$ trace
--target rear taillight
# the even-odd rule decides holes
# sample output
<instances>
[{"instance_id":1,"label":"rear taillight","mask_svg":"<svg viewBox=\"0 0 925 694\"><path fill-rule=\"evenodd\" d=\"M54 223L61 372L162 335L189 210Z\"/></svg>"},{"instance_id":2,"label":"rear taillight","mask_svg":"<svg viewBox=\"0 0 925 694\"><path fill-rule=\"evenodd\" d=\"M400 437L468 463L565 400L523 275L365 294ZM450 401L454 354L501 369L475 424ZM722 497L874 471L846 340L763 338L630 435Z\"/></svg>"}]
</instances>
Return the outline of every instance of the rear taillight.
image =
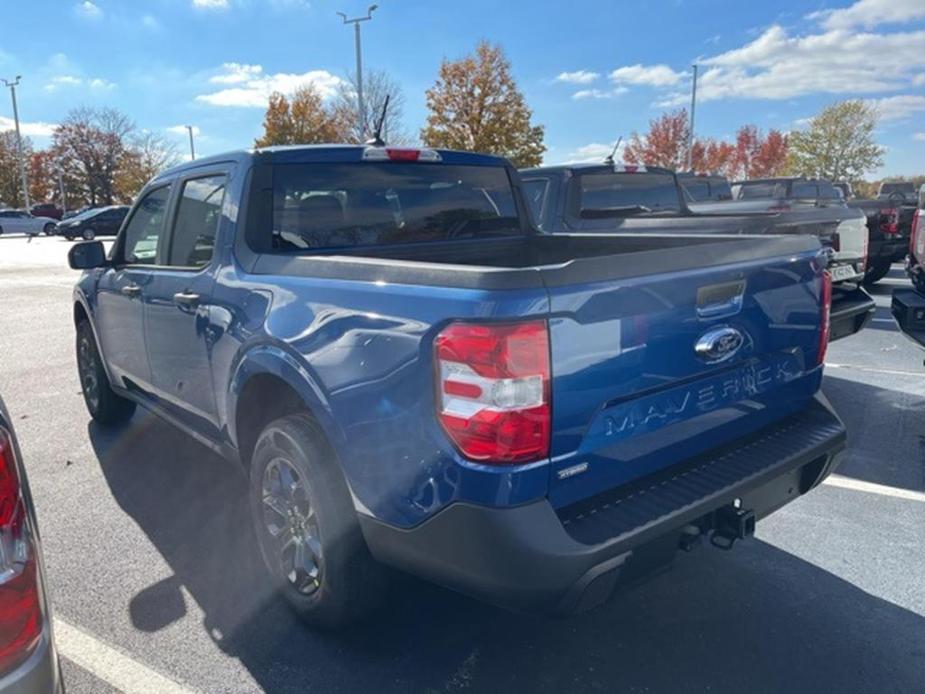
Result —
<instances>
[{"instance_id":1,"label":"rear taillight","mask_svg":"<svg viewBox=\"0 0 925 694\"><path fill-rule=\"evenodd\" d=\"M824 271L822 275L820 319L820 335L817 354L817 365L824 362L830 337L831 319L832 287L832 278L828 271Z\"/></svg>"},{"instance_id":2,"label":"rear taillight","mask_svg":"<svg viewBox=\"0 0 925 694\"><path fill-rule=\"evenodd\" d=\"M16 467L11 439L6 431L0 427L0 674L7 672L24 660L33 650L42 632L43 620L38 584L36 558Z\"/></svg>"},{"instance_id":3,"label":"rear taillight","mask_svg":"<svg viewBox=\"0 0 925 694\"><path fill-rule=\"evenodd\" d=\"M910 252L917 262L922 262L925 258L925 230L923 230L922 209L916 209L913 219L910 240Z\"/></svg>"},{"instance_id":4,"label":"rear taillight","mask_svg":"<svg viewBox=\"0 0 925 694\"><path fill-rule=\"evenodd\" d=\"M527 321L499 324L471 323L453 323L440 333L435 340L436 392L437 417L447 435L466 458L490 464L514 464L531 462L548 456L551 424L549 339L547 321Z\"/></svg>"},{"instance_id":5,"label":"rear taillight","mask_svg":"<svg viewBox=\"0 0 925 694\"><path fill-rule=\"evenodd\" d=\"M899 234L899 210L895 208L884 208L880 210L880 229L883 233L890 234Z\"/></svg>"}]
</instances>

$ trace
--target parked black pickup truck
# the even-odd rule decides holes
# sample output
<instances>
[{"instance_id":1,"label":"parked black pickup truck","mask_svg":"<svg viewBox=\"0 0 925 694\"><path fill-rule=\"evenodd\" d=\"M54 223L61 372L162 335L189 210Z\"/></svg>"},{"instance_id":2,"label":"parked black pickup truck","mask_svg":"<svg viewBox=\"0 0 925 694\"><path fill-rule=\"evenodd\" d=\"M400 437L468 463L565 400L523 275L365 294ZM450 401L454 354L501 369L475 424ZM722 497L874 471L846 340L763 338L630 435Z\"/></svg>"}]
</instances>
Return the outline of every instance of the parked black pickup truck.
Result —
<instances>
[{"instance_id":1,"label":"parked black pickup truck","mask_svg":"<svg viewBox=\"0 0 925 694\"><path fill-rule=\"evenodd\" d=\"M925 349L925 267L923 263L925 259L925 184L920 188L912 219L909 252L906 262L906 270L912 281L914 288L898 288L894 290L892 298L892 313L901 331Z\"/></svg>"},{"instance_id":2,"label":"parked black pickup truck","mask_svg":"<svg viewBox=\"0 0 925 694\"><path fill-rule=\"evenodd\" d=\"M902 261L908 252L913 218L916 211L916 192L912 182L889 182L881 184L877 197L873 199L846 198L848 206L859 209L865 213L869 235L868 260L864 283L869 286L879 281L888 273L892 263Z\"/></svg>"},{"instance_id":3,"label":"parked black pickup truck","mask_svg":"<svg viewBox=\"0 0 925 694\"><path fill-rule=\"evenodd\" d=\"M752 207L728 200L710 203L691 203L676 173L668 169L605 162L544 167L521 170L522 185L535 223L542 232L554 234L692 234L739 235L794 234L816 236L829 250L831 260L829 270L833 278L831 339L835 340L855 334L866 326L875 311L874 301L859 285L864 275L866 235L862 214L841 204L837 206L796 205L773 211L762 200Z\"/></svg>"}]
</instances>

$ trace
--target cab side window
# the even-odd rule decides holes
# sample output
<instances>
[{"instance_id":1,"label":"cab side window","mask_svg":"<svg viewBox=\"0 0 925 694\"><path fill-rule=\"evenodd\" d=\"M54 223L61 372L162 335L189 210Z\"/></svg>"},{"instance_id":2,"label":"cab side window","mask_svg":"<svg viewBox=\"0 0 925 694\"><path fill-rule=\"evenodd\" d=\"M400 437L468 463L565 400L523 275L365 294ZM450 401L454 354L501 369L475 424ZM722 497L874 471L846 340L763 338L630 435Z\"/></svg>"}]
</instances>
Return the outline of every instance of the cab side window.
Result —
<instances>
[{"instance_id":1,"label":"cab side window","mask_svg":"<svg viewBox=\"0 0 925 694\"><path fill-rule=\"evenodd\" d=\"M225 175L216 175L189 180L184 183L175 219L170 248L168 264L172 266L198 268L209 264L212 257L225 189Z\"/></svg>"},{"instance_id":2,"label":"cab side window","mask_svg":"<svg viewBox=\"0 0 925 694\"><path fill-rule=\"evenodd\" d=\"M122 256L127 264L146 264L153 265L157 263L158 251L164 235L164 225L171 186L167 185L149 192L138 204L125 230Z\"/></svg>"}]
</instances>

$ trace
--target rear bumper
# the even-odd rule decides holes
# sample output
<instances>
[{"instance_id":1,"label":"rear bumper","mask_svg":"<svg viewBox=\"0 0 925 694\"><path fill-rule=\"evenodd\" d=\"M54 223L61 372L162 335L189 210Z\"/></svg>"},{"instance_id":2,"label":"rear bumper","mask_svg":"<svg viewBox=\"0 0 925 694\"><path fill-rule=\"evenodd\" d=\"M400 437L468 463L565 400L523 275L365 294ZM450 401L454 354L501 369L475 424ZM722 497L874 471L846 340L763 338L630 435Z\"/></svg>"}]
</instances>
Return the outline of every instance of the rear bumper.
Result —
<instances>
[{"instance_id":1,"label":"rear bumper","mask_svg":"<svg viewBox=\"0 0 925 694\"><path fill-rule=\"evenodd\" d=\"M674 469L564 509L554 509L546 499L506 510L456 502L413 529L398 529L363 515L359 518L370 549L380 561L445 586L506 607L557 613L569 613L593 607L606 599L620 580L636 577L655 557L672 556L684 532L695 525L708 534L717 511L730 507L737 498L760 519L817 485L836 466L836 454L844 447L845 429L822 395L817 395L811 405L796 415L733 444L677 465Z\"/></svg>"},{"instance_id":2,"label":"rear bumper","mask_svg":"<svg viewBox=\"0 0 925 694\"><path fill-rule=\"evenodd\" d=\"M925 297L912 288L894 289L892 296L891 312L900 330L919 347L925 348Z\"/></svg>"},{"instance_id":3,"label":"rear bumper","mask_svg":"<svg viewBox=\"0 0 925 694\"><path fill-rule=\"evenodd\" d=\"M850 336L866 327L874 315L876 308L873 298L863 289L859 287L843 286L836 285L833 289L833 294L831 312L831 321L830 342Z\"/></svg>"}]
</instances>

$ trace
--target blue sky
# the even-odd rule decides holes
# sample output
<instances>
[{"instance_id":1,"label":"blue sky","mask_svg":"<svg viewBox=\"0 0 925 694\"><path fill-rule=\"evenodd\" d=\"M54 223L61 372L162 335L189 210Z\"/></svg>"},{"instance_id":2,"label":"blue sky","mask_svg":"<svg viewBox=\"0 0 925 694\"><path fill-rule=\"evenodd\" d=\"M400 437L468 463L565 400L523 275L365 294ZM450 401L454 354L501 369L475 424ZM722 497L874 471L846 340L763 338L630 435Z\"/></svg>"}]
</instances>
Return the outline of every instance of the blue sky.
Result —
<instances>
[{"instance_id":1,"label":"blue sky","mask_svg":"<svg viewBox=\"0 0 925 694\"><path fill-rule=\"evenodd\" d=\"M461 57L482 38L502 44L537 121L546 126L547 163L598 157L617 136L645 130L649 120L668 108L689 103L690 63L702 64L697 117L697 134L728 139L743 122L785 130L797 128L827 103L854 96L875 101L883 117L877 135L887 151L881 175L925 173L925 0L824 0L820 2L744 2L740 0L651 0L644 2L534 0L530 2L381 0L372 22L363 25L364 65L385 70L404 86L406 129L417 133L425 118L424 91L433 84L441 59ZM197 153L209 154L250 145L259 132L267 92L275 87L286 91L307 80L327 94L354 64L353 35L334 13L363 14L368 3L351 0L54 0L6 0L0 43L0 76L24 75L19 94L23 128L39 146L47 145L49 129L76 105L112 105L128 113L140 127L160 133L185 147L183 123L198 128ZM12 113L8 98L0 94L0 128L9 127Z\"/></svg>"}]
</instances>

